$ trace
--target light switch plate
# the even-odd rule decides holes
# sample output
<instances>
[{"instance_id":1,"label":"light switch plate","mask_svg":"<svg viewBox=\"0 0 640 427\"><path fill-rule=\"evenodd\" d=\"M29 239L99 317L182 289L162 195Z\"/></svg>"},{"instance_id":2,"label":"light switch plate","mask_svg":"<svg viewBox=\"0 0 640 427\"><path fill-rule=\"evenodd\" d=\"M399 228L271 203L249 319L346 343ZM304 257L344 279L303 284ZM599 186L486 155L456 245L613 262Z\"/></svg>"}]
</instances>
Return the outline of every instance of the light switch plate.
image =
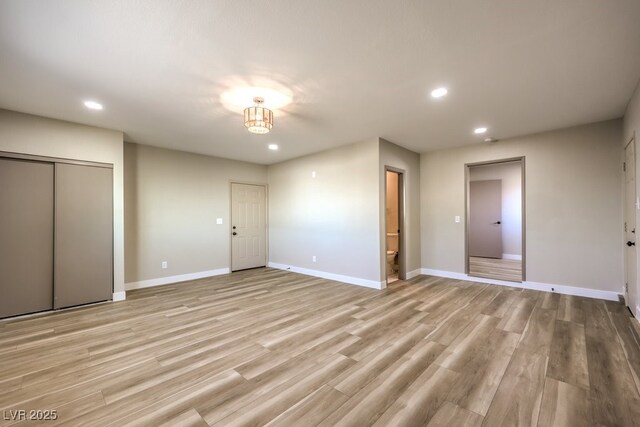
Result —
<instances>
[{"instance_id":1,"label":"light switch plate","mask_svg":"<svg viewBox=\"0 0 640 427\"><path fill-rule=\"evenodd\" d=\"M223 224L223 219L221 218L217 218L216 220L216 224L221 225L219 224Z\"/></svg>"},{"instance_id":2,"label":"light switch plate","mask_svg":"<svg viewBox=\"0 0 640 427\"><path fill-rule=\"evenodd\" d=\"M455 216L454 219L455 223L460 223L461 221L461 217L459 216Z\"/></svg>"}]
</instances>

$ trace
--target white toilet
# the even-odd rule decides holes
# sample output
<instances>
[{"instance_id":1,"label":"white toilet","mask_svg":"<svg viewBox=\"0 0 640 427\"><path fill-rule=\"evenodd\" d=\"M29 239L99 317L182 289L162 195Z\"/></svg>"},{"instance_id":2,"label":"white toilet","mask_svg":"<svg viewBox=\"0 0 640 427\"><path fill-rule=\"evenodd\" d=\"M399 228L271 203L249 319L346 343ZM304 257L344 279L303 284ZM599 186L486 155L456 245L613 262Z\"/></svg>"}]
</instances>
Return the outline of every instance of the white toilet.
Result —
<instances>
[{"instance_id":1,"label":"white toilet","mask_svg":"<svg viewBox=\"0 0 640 427\"><path fill-rule=\"evenodd\" d=\"M396 256L398 253L398 233L387 233L387 249L386 253L387 265L387 276L396 272L395 266L396 262Z\"/></svg>"}]
</instances>

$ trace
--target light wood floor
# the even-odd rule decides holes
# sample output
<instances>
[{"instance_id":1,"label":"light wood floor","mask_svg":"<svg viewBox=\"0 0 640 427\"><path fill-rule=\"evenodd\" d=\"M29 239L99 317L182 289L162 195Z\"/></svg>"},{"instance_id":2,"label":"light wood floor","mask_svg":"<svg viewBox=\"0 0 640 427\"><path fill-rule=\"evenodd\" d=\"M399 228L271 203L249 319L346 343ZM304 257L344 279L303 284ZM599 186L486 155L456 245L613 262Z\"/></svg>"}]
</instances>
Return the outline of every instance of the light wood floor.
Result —
<instances>
[{"instance_id":1,"label":"light wood floor","mask_svg":"<svg viewBox=\"0 0 640 427\"><path fill-rule=\"evenodd\" d=\"M518 282L522 282L522 261L518 260L497 259L476 257L469 257L469 274L476 277L489 278Z\"/></svg>"},{"instance_id":2,"label":"light wood floor","mask_svg":"<svg viewBox=\"0 0 640 427\"><path fill-rule=\"evenodd\" d=\"M116 426L129 425L291 425L416 426L507 425L631 426L640 424L640 350L638 334L626 309L617 303L425 276L395 283L383 292L271 269L262 269L181 284L129 292L128 300L28 319L0 322L0 409L57 409L59 418L44 425Z\"/></svg>"}]
</instances>

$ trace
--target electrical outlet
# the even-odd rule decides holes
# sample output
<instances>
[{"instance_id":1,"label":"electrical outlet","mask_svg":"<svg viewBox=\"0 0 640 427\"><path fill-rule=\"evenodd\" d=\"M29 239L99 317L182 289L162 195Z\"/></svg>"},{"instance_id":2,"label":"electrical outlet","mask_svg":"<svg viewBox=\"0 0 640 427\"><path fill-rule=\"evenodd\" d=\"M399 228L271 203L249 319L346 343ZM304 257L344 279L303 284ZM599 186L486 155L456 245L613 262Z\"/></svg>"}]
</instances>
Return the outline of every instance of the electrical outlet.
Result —
<instances>
[{"instance_id":1,"label":"electrical outlet","mask_svg":"<svg viewBox=\"0 0 640 427\"><path fill-rule=\"evenodd\" d=\"M168 268L168 264L167 261L163 261L161 265L162 270L163 269L167 269Z\"/></svg>"},{"instance_id":2,"label":"electrical outlet","mask_svg":"<svg viewBox=\"0 0 640 427\"><path fill-rule=\"evenodd\" d=\"M316 260L316 256L314 256L316 255L312 256L312 262L314 262L315 264Z\"/></svg>"}]
</instances>

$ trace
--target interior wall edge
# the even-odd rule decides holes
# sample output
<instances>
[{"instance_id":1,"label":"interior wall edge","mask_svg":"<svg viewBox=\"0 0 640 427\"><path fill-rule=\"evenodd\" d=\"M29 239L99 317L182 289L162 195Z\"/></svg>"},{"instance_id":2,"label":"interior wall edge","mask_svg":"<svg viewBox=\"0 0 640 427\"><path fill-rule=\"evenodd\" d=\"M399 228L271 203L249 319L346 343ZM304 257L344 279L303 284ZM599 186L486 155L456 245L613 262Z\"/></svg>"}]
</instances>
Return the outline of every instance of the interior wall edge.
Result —
<instances>
[{"instance_id":1,"label":"interior wall edge","mask_svg":"<svg viewBox=\"0 0 640 427\"><path fill-rule=\"evenodd\" d=\"M112 300L113 302L122 301L126 300L126 291L123 291L119 292L114 292L113 295Z\"/></svg>"},{"instance_id":2,"label":"interior wall edge","mask_svg":"<svg viewBox=\"0 0 640 427\"><path fill-rule=\"evenodd\" d=\"M530 281L518 282L514 282L469 276L462 273L425 268L421 268L421 274L426 275L489 284L519 288L576 296L613 301L618 301L621 294L611 291L591 289L571 286Z\"/></svg>"},{"instance_id":3,"label":"interior wall edge","mask_svg":"<svg viewBox=\"0 0 640 427\"><path fill-rule=\"evenodd\" d=\"M409 280L422 274L420 269L421 268L406 272L406 280Z\"/></svg>"}]
</instances>

